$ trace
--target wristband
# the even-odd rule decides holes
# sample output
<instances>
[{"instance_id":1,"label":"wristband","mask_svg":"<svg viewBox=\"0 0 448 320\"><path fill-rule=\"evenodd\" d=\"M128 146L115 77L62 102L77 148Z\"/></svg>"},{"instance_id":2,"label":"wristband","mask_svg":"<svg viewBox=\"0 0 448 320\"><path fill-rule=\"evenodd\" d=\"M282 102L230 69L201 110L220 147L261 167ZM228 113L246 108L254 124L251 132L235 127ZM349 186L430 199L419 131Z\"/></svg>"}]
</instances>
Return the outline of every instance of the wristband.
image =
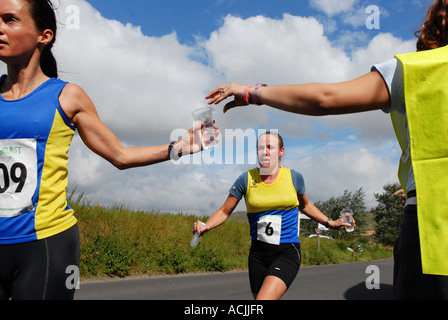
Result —
<instances>
[{"instance_id":1,"label":"wristband","mask_svg":"<svg viewBox=\"0 0 448 320\"><path fill-rule=\"evenodd\" d=\"M245 103L249 105L250 104L249 99L249 91L252 87L253 89L253 86L247 86L244 91L243 98L243 99L245 102Z\"/></svg>"},{"instance_id":2,"label":"wristband","mask_svg":"<svg viewBox=\"0 0 448 320\"><path fill-rule=\"evenodd\" d=\"M267 85L265 84L258 84L255 88L251 96L253 104L260 106L262 105L262 103L260 99L260 92L262 88L267 87Z\"/></svg>"},{"instance_id":3,"label":"wristband","mask_svg":"<svg viewBox=\"0 0 448 320\"><path fill-rule=\"evenodd\" d=\"M168 147L169 157L169 159L172 159L177 160L179 157L178 155L174 157L172 157L172 153L174 145L176 142L174 141L170 143ZM177 159L175 159L176 157Z\"/></svg>"}]
</instances>

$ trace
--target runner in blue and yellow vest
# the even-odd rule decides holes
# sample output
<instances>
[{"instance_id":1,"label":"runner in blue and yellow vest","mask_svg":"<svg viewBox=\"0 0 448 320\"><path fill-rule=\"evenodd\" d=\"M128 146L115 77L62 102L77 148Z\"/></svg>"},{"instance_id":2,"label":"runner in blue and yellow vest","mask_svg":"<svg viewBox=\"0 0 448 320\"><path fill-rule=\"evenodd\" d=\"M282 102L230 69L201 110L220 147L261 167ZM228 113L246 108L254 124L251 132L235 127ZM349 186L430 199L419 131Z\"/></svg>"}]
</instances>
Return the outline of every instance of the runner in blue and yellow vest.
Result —
<instances>
[{"instance_id":1,"label":"runner in blue and yellow vest","mask_svg":"<svg viewBox=\"0 0 448 320\"><path fill-rule=\"evenodd\" d=\"M400 231L400 237L394 249L394 297L398 299L448 299L448 244L447 238L448 230L446 201L447 197L447 120L446 111L448 91L446 87L448 70L446 62L448 39L448 0L434 0L429 9L425 22L417 34L417 53L402 55L373 67L370 72L349 81L334 83L309 83L297 85L281 85L273 86L261 85L251 86L231 82L213 89L206 97L210 104L218 104L231 97L235 98L224 106L224 112L243 106L256 105L265 105L288 112L314 116L338 115L379 110L391 112L394 125L403 153L398 176L407 194L407 199Z\"/></svg>"},{"instance_id":2,"label":"runner in blue and yellow vest","mask_svg":"<svg viewBox=\"0 0 448 320\"><path fill-rule=\"evenodd\" d=\"M198 138L201 125L191 128L182 140L159 146L125 147L101 121L93 103L86 93L78 86L58 79L57 64L51 51L56 38L57 23L53 5L50 0L0 0L0 60L6 64L8 73L0 78L0 300L9 299L39 300L44 299L73 299L79 267L80 244L76 218L66 199L68 153L73 135L77 128L84 143L93 151L120 169L149 165L169 160L171 156L202 151L202 142Z\"/></svg>"},{"instance_id":3,"label":"runner in blue and yellow vest","mask_svg":"<svg viewBox=\"0 0 448 320\"><path fill-rule=\"evenodd\" d=\"M307 200L305 184L302 174L294 170L280 166L280 160L284 153L283 138L275 132L269 132L260 136L257 142L258 161L260 166L244 173L238 178L230 189L228 198L222 207L212 215L205 225L201 221L197 221L192 229L200 234L209 231L223 224L229 217L240 201L244 196L246 205L252 243L249 255L249 275L251 290L255 299L280 299L295 279L301 265L301 256L298 225L299 210L320 223L333 229L339 229L351 224L342 223L341 219L334 221L328 218Z\"/></svg>"},{"instance_id":4,"label":"runner in blue and yellow vest","mask_svg":"<svg viewBox=\"0 0 448 320\"><path fill-rule=\"evenodd\" d=\"M58 79L52 78L25 97L17 100L6 100L0 96L0 170L2 178L0 182L0 245L29 242L50 237L67 230L75 225L77 221L72 210L67 204L66 193L68 172L67 168L68 160L68 152L75 129L66 118L57 100L67 83ZM7 76L1 76L0 84L5 80ZM10 121L16 119L21 121Z\"/></svg>"}]
</instances>

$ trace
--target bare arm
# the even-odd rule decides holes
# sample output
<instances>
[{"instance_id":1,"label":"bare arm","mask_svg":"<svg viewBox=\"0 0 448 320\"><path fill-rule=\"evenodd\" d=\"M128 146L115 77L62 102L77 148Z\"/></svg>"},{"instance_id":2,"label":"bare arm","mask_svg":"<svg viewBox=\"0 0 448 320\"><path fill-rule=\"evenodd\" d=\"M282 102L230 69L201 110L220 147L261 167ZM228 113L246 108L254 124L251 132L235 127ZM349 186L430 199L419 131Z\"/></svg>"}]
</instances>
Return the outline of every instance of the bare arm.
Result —
<instances>
[{"instance_id":1,"label":"bare arm","mask_svg":"<svg viewBox=\"0 0 448 320\"><path fill-rule=\"evenodd\" d=\"M223 224L227 220L238 204L240 200L233 196L234 195L229 195L225 202L223 206L214 213L208 220L205 226L201 228L201 221L197 221L194 225L192 230L199 233L203 233L211 230Z\"/></svg>"},{"instance_id":2,"label":"bare arm","mask_svg":"<svg viewBox=\"0 0 448 320\"><path fill-rule=\"evenodd\" d=\"M120 169L150 165L169 160L170 156L168 150L169 144L158 146L130 147L124 147L119 140L100 119L93 103L87 94L78 86L69 83L63 90L59 99L61 106L69 120L73 123L78 130L83 141L87 147ZM200 140L198 137L194 138L198 128L190 129L188 134L180 141L173 146L174 154L179 155L183 152L186 153L193 153L201 150Z\"/></svg>"},{"instance_id":3,"label":"bare arm","mask_svg":"<svg viewBox=\"0 0 448 320\"><path fill-rule=\"evenodd\" d=\"M259 96L262 103L284 111L306 115L317 116L352 113L386 108L390 108L390 98L389 91L385 82L380 73L375 70L356 79L347 82L327 84L319 83L298 85L278 86L269 86L262 89ZM247 105L243 97L247 86L233 83L216 88L205 99L210 99L208 104L217 104L223 101L233 95L236 99L226 104L224 111L234 108ZM254 95L254 88L249 89L249 96Z\"/></svg>"},{"instance_id":4,"label":"bare arm","mask_svg":"<svg viewBox=\"0 0 448 320\"><path fill-rule=\"evenodd\" d=\"M305 194L298 197L300 203L299 210L309 217L315 220L320 224L325 225L329 218L310 202L308 200ZM344 223L339 219L335 221L330 219L329 224L330 229L341 229L344 227L348 227L352 225Z\"/></svg>"}]
</instances>

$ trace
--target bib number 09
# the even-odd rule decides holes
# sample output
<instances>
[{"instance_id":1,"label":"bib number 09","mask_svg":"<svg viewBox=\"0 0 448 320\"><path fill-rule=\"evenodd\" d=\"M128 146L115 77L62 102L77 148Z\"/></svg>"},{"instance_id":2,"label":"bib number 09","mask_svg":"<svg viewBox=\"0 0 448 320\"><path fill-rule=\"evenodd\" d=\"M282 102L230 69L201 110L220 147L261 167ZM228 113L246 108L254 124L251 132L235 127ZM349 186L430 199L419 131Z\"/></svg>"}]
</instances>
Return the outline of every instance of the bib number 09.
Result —
<instances>
[{"instance_id":1,"label":"bib number 09","mask_svg":"<svg viewBox=\"0 0 448 320\"><path fill-rule=\"evenodd\" d=\"M34 202L33 197L36 191L38 185L37 180L38 176L37 139L9 139L0 141L0 217L5 218L9 218L16 217L28 212L34 208Z\"/></svg>"},{"instance_id":2,"label":"bib number 09","mask_svg":"<svg viewBox=\"0 0 448 320\"><path fill-rule=\"evenodd\" d=\"M0 180L0 194L5 193L9 189L11 185L11 181L17 185L17 186L14 192L19 193L22 191L26 181L27 175L27 171L26 166L22 163L14 163L8 171L6 164L0 163L0 176L4 177Z\"/></svg>"}]
</instances>

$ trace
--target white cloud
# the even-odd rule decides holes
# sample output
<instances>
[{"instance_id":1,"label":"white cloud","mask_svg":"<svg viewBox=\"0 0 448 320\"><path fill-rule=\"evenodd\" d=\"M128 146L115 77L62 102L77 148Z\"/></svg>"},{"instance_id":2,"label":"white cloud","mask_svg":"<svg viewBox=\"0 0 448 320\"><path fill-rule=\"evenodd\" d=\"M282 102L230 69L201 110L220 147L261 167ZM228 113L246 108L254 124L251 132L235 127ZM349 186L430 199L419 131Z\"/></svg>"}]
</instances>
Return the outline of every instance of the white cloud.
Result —
<instances>
[{"instance_id":1,"label":"white cloud","mask_svg":"<svg viewBox=\"0 0 448 320\"><path fill-rule=\"evenodd\" d=\"M79 7L81 21L79 29L60 28L55 54L59 63L60 75L65 80L79 84L85 89L95 103L99 113L105 123L123 140L144 143L160 143L168 141L172 129L192 126L190 112L198 108L204 101L204 92L199 88L206 88L212 80L212 74L207 67L191 58L195 53L194 48L179 44L175 33L158 38L145 36L138 27L106 19L85 1L79 0L64 0L59 10L61 22L66 20L65 10L70 4Z\"/></svg>"},{"instance_id":2,"label":"white cloud","mask_svg":"<svg viewBox=\"0 0 448 320\"><path fill-rule=\"evenodd\" d=\"M311 0L310 2L312 7L313 7L323 12L329 16L333 16L350 10L358 0L337 0L339 1L331 0Z\"/></svg>"},{"instance_id":3,"label":"white cloud","mask_svg":"<svg viewBox=\"0 0 448 320\"><path fill-rule=\"evenodd\" d=\"M179 43L175 33L160 37L151 37L143 34L139 27L106 19L84 0L61 0L59 19L63 24L66 18L65 9L70 5L78 6L81 20L79 30L61 27L55 49L62 79L81 85L94 102L102 119L123 142L129 145L168 143L172 129L190 127L192 123L190 112L205 103L205 93L225 81L248 83L289 84L344 81L369 71L372 64L391 58L396 51L406 51L412 47L409 43L385 34L380 34L365 46L348 55L345 48L332 42L324 33L323 25L316 19L285 14L282 19L272 19L260 16L243 19L229 15L224 18L223 25L206 39L199 39L196 45L188 46ZM217 107L216 120L221 129L250 128L280 129L289 141L290 156L284 163L302 172L305 176L311 199L320 200L342 193L344 189L363 187L367 193L380 192L383 185L396 177L396 164L390 160L394 153L393 134L388 117L379 111L361 115L315 118L289 114L267 108L244 108L221 115L221 106ZM232 183L248 167L231 164L197 165L175 165L169 162L150 167L120 172L88 150L76 136L71 149L69 169L70 188L76 187L91 200L106 204L124 204L132 208L187 211L196 210L208 215L221 206ZM306 157L301 156L303 149L297 145L297 138L314 139L313 133L316 126L323 128L326 138L336 140L347 128L351 128L350 140L359 147L355 150L346 143L335 149L306 147ZM319 1L314 3L333 14L350 9L356 1ZM209 58L209 65L200 62L204 54ZM339 9L332 7L337 2Z\"/></svg>"},{"instance_id":4,"label":"white cloud","mask_svg":"<svg viewBox=\"0 0 448 320\"><path fill-rule=\"evenodd\" d=\"M325 69L325 79L332 81L336 81L345 75L350 61L342 48L333 47L328 38L324 36L323 26L313 17L306 18L285 14L281 20L258 16L244 19L228 15L224 20L223 26L212 34L204 45L212 60L213 65L228 78L238 82L247 83L263 80L272 83L296 83L302 81L316 81L323 78L321 71Z\"/></svg>"},{"instance_id":5,"label":"white cloud","mask_svg":"<svg viewBox=\"0 0 448 320\"><path fill-rule=\"evenodd\" d=\"M179 212L194 212L199 215L209 215L219 208L226 199L230 186L243 171L244 166L236 165L222 165L216 164L206 165L203 160L198 164L182 164L178 165L168 162L147 167L131 169L126 171L118 171L102 159L94 155L85 148L78 137L73 142L69 166L71 187L77 186L77 192L84 192L87 198L94 202L105 204L121 204L132 209L170 211ZM206 152L201 156L206 157ZM240 206L240 211L245 208Z\"/></svg>"},{"instance_id":6,"label":"white cloud","mask_svg":"<svg viewBox=\"0 0 448 320\"><path fill-rule=\"evenodd\" d=\"M307 156L295 158L287 155L283 165L294 169L302 173L304 177L307 189L307 195L311 202L328 200L331 196L339 196L343 194L344 190L355 191L362 187L366 195L366 204L368 209L377 206L372 193L380 193L385 184L397 181L396 159L385 157L359 145L351 146L334 144L334 145L329 144L321 150L316 150ZM286 149L286 152L296 153L300 152L300 147L296 150L290 150Z\"/></svg>"},{"instance_id":7,"label":"white cloud","mask_svg":"<svg viewBox=\"0 0 448 320\"><path fill-rule=\"evenodd\" d=\"M205 104L205 92L213 86L214 73L210 68L199 62L195 56L201 52L195 48L180 44L175 33L160 37L150 37L143 34L139 27L106 19L84 0L65 0L60 3L58 20L63 24L68 17L65 13L67 7L74 5L79 9L81 21L78 28L72 29L64 27L60 28L54 52L59 65L60 77L64 80L78 84L87 92L94 102L102 120L126 145L143 145L165 144L169 142L172 131L178 128L188 128L193 124L190 112ZM106 204L119 203L133 208L186 211L203 209L204 204L198 203L207 194L217 192L218 188L209 186L203 172L207 168L196 166L175 166L170 163L120 172L86 148L77 135L72 144L70 153L69 174L70 188L85 193L86 197L92 201Z\"/></svg>"},{"instance_id":8,"label":"white cloud","mask_svg":"<svg viewBox=\"0 0 448 320\"><path fill-rule=\"evenodd\" d=\"M259 16L246 19L231 16L227 16L222 27L213 33L204 45L218 71L226 75L228 81L245 83L292 84L315 82L338 82L352 79L368 72L374 64L393 58L393 54L414 51L414 41L404 41L389 34L381 33L368 42L367 46L358 48L349 55L344 49L331 42L324 34L322 25L315 19L284 15L283 19L277 20ZM316 150L305 159L294 157L294 161L289 162L293 168L303 162L306 174L315 186L315 197L323 196L317 200L324 200L334 194L335 190L343 192L345 188L358 188L363 186L371 206L374 192L381 192L383 184L396 181L396 160L400 154L389 116L380 111L351 115L317 118L295 115L264 108L259 111L268 115L270 122L278 125L281 133L291 138L290 142L294 144L294 137L313 137L313 126L325 128L326 139L337 139L346 129L355 130L357 139L354 143L359 147L353 151L348 144L340 146L338 151ZM251 121L251 117L244 117L239 110L233 112L241 116L240 121ZM386 153L388 158L382 158Z\"/></svg>"},{"instance_id":9,"label":"white cloud","mask_svg":"<svg viewBox=\"0 0 448 320\"><path fill-rule=\"evenodd\" d=\"M380 34L371 40L367 47L358 48L350 57L344 49L334 44L324 35L322 26L316 19L285 15L281 21L260 16L246 19L227 16L222 27L213 33L204 45L218 71L226 76L228 81L246 83L293 84L315 82L339 82L355 78L370 71L372 65L392 58L397 53L414 51L414 42L401 40L389 34ZM386 139L394 139L394 134L388 117L379 111L363 114L321 118L310 118L267 109L261 109L267 114L271 122L282 123L282 129L290 133L302 136L310 133L311 127L310 123L318 123L328 128L338 129L351 128L358 130L363 141L373 143ZM251 121L250 117L243 120Z\"/></svg>"}]
</instances>

